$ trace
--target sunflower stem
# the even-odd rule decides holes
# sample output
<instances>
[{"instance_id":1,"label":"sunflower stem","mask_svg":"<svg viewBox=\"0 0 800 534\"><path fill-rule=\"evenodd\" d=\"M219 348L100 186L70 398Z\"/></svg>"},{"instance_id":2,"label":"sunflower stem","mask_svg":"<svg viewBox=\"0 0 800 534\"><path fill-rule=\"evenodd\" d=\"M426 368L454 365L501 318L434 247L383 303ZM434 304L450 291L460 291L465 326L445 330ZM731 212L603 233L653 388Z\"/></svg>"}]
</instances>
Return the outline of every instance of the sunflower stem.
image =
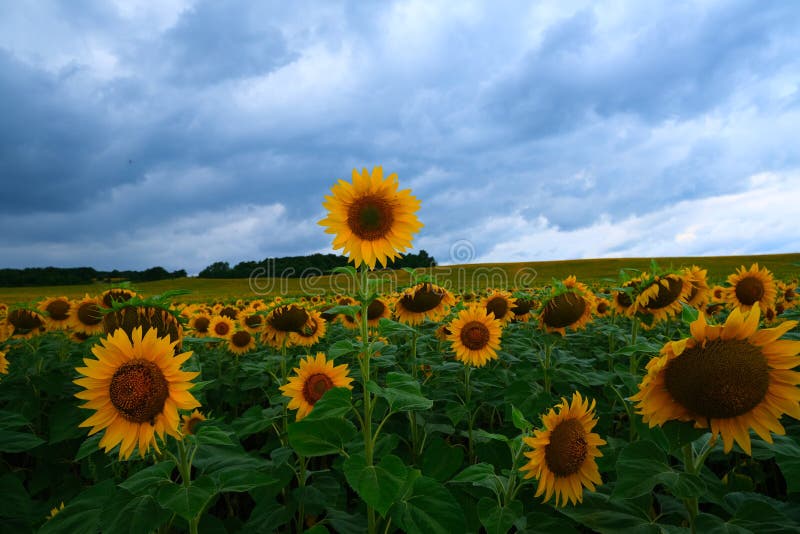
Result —
<instances>
[{"instance_id":1,"label":"sunflower stem","mask_svg":"<svg viewBox=\"0 0 800 534\"><path fill-rule=\"evenodd\" d=\"M551 389L551 379L549 371L550 369L551 360L552 344L549 340L545 340L545 349L544 358L542 364L544 386L544 390L549 396Z\"/></svg>"},{"instance_id":2,"label":"sunflower stem","mask_svg":"<svg viewBox=\"0 0 800 534\"><path fill-rule=\"evenodd\" d=\"M408 415L410 426L412 445L411 449L412 453L412 460L415 464L417 460L418 442L418 430L416 422L416 418L413 412L408 412ZM417 351L417 331L415 327L411 340L411 345L410 349L411 353L410 358L413 379L417 382L418 376L418 367L416 359Z\"/></svg>"},{"instance_id":3,"label":"sunflower stem","mask_svg":"<svg viewBox=\"0 0 800 534\"><path fill-rule=\"evenodd\" d=\"M306 478L307 459L303 456L298 454L299 471L298 476L298 484L299 488L305 488ZM305 511L304 510L304 498L301 498L298 507L297 532L303 532Z\"/></svg>"},{"instance_id":4,"label":"sunflower stem","mask_svg":"<svg viewBox=\"0 0 800 534\"><path fill-rule=\"evenodd\" d=\"M631 346L635 346L637 341L639 322L638 318L634 317L632 322L631 337ZM639 361L635 351L630 355L630 373L632 376L636 376L638 372L638 365Z\"/></svg>"},{"instance_id":5,"label":"sunflower stem","mask_svg":"<svg viewBox=\"0 0 800 534\"><path fill-rule=\"evenodd\" d=\"M470 463L474 463L475 459L473 439L473 422L471 402L471 387L470 378L472 366L466 363L465 368L465 406L467 410L468 426L468 455Z\"/></svg>"},{"instance_id":6,"label":"sunflower stem","mask_svg":"<svg viewBox=\"0 0 800 534\"><path fill-rule=\"evenodd\" d=\"M368 389L368 383L370 379L370 369L371 345L369 340L368 317L368 301L367 266L363 262L360 271L360 285L359 289L361 305L360 329L363 347L361 366L362 381L364 400L364 412L362 429L365 452L366 467L373 467L373 448L372 419L372 395ZM376 519L374 507L367 504L368 532L372 534L376 533Z\"/></svg>"},{"instance_id":7,"label":"sunflower stem","mask_svg":"<svg viewBox=\"0 0 800 534\"><path fill-rule=\"evenodd\" d=\"M691 443L690 443L683 446L684 464L684 468L687 474L696 475L699 471L698 467L702 467L696 464L696 460L694 456L694 451ZM692 534L696 532L695 525L696 518L699 513L699 506L697 497L685 498L684 503L689 515L689 522Z\"/></svg>"}]
</instances>

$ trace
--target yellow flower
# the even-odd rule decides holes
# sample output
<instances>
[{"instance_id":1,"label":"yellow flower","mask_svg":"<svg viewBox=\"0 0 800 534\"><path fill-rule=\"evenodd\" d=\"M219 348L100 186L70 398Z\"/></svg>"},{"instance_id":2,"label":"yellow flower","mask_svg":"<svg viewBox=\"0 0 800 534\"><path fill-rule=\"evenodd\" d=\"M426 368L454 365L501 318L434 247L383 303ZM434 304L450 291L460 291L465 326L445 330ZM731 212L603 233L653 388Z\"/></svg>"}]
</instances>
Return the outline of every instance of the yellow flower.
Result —
<instances>
[{"instance_id":1,"label":"yellow flower","mask_svg":"<svg viewBox=\"0 0 800 534\"><path fill-rule=\"evenodd\" d=\"M255 337L247 330L243 329L233 330L233 332L228 339L227 349L231 352L238 355L244 354L253 350L256 346L256 342Z\"/></svg>"},{"instance_id":2,"label":"yellow flower","mask_svg":"<svg viewBox=\"0 0 800 534\"><path fill-rule=\"evenodd\" d=\"M190 415L182 415L182 420L181 431L183 435L196 434L195 429L197 424L207 419L200 410L194 409Z\"/></svg>"},{"instance_id":3,"label":"yellow flower","mask_svg":"<svg viewBox=\"0 0 800 534\"><path fill-rule=\"evenodd\" d=\"M395 301L395 311L398 321L412 325L420 324L426 319L433 321L438 321L446 315L450 306L455 305L455 300L452 294L445 288L429 283L420 283L405 290Z\"/></svg>"},{"instance_id":4,"label":"yellow flower","mask_svg":"<svg viewBox=\"0 0 800 534\"><path fill-rule=\"evenodd\" d=\"M299 367L292 370L296 374L289 378L289 382L279 388L284 395L290 399L288 409L297 409L296 420L299 421L309 414L315 405L329 389L336 387L345 387L352 390L352 379L348 375L348 365L344 364L334 367L333 360L327 361L324 353L320 352L315 357L310 356L300 361Z\"/></svg>"},{"instance_id":5,"label":"yellow flower","mask_svg":"<svg viewBox=\"0 0 800 534\"><path fill-rule=\"evenodd\" d=\"M566 506L567 502L574 504L583 500L583 487L595 492L595 486L602 484L595 458L603 456L598 447L606 443L598 434L591 432L597 422L594 412L595 401L582 398L579 392L574 392L571 403L563 397L561 403L541 417L544 429L534 431L533 437L526 437L522 440L534 450L523 454L530 460L521 469L525 474L525 479L535 477L539 480L535 497L545 494L545 503L555 494L557 506Z\"/></svg>"},{"instance_id":6,"label":"yellow flower","mask_svg":"<svg viewBox=\"0 0 800 534\"><path fill-rule=\"evenodd\" d=\"M68 298L63 296L61 297L47 298L39 304L37 308L47 316L47 324L50 329L60 329L68 327L71 304Z\"/></svg>"},{"instance_id":7,"label":"yellow flower","mask_svg":"<svg viewBox=\"0 0 800 534\"><path fill-rule=\"evenodd\" d=\"M461 311L458 315L447 327L450 332L448 338L452 343L456 358L466 364L478 367L484 366L488 361L497 359L497 351L500 347L500 340L502 333L502 326L500 320L495 319L493 315L487 312L484 306L474 305Z\"/></svg>"},{"instance_id":8,"label":"yellow flower","mask_svg":"<svg viewBox=\"0 0 800 534\"><path fill-rule=\"evenodd\" d=\"M728 278L729 287L725 291L725 300L730 308L739 307L743 311L747 311L756 304L760 307L762 312L774 304L776 296L776 290L772 274L765 268L759 269L757 262L747 271L744 266L739 268L735 274L731 274Z\"/></svg>"},{"instance_id":9,"label":"yellow flower","mask_svg":"<svg viewBox=\"0 0 800 534\"><path fill-rule=\"evenodd\" d=\"M577 329L583 328L591 319L595 298L587 286L577 281L575 276L570 276L562 282L566 291L558 293L554 289L549 297L544 300L542 310L539 317L541 326L548 332L556 332L565 335L566 328Z\"/></svg>"},{"instance_id":10,"label":"yellow flower","mask_svg":"<svg viewBox=\"0 0 800 534\"><path fill-rule=\"evenodd\" d=\"M710 428L712 434L722 436L725 452L730 451L735 440L749 455L751 450L749 429L753 429L764 440L772 442L770 432L785 434L778 418L785 413L800 420L800 373L789 370L800 364L800 342L778 339L796 325L797 321L787 321L774 328L758 330L760 307L754 306L747 316L737 308L731 312L724 326L708 326L703 314L691 324L691 337L666 343L661 350L661 355L650 360L646 374L639 386L639 392L631 398L636 401L638 411L649 426L660 426L670 420L693 421L697 428Z\"/></svg>"},{"instance_id":11,"label":"yellow flower","mask_svg":"<svg viewBox=\"0 0 800 534\"><path fill-rule=\"evenodd\" d=\"M103 333L103 316L100 309L100 302L98 298L91 297L87 293L82 299L73 303L69 318L69 325L73 330L90 336Z\"/></svg>"},{"instance_id":12,"label":"yellow flower","mask_svg":"<svg viewBox=\"0 0 800 534\"><path fill-rule=\"evenodd\" d=\"M416 216L420 203L408 189L398 191L398 181L396 173L384 178L382 167L378 166L370 173L365 169L360 173L354 168L351 184L341 179L332 189L332 196L327 196L323 206L328 209L328 216L318 223L326 228L326 233L334 234L333 249L341 249L357 267L363 263L373 270L377 262L386 267L389 259L393 259L411 247L412 236L423 226Z\"/></svg>"},{"instance_id":13,"label":"yellow flower","mask_svg":"<svg viewBox=\"0 0 800 534\"><path fill-rule=\"evenodd\" d=\"M483 299L482 304L486 309L488 313L492 313L495 318L504 326L509 323L514 316L512 310L517 301L508 291L495 291Z\"/></svg>"},{"instance_id":14,"label":"yellow flower","mask_svg":"<svg viewBox=\"0 0 800 534\"><path fill-rule=\"evenodd\" d=\"M200 405L188 390L193 386L191 382L199 373L182 371L180 367L193 353L189 352L174 355L175 342L170 342L168 337L158 337L155 329L150 329L143 335L141 327L136 327L130 337L121 329L101 340L101 344L91 348L97 360L83 359L86 366L75 369L85 377L73 381L85 389L74 396L86 401L82 408L97 410L79 427L92 427L89 435L106 430L98 445L108 452L120 443L119 457L126 460L138 446L139 455L144 456L152 444L158 450L156 435L163 440L166 433L180 439L178 409L194 409Z\"/></svg>"}]
</instances>

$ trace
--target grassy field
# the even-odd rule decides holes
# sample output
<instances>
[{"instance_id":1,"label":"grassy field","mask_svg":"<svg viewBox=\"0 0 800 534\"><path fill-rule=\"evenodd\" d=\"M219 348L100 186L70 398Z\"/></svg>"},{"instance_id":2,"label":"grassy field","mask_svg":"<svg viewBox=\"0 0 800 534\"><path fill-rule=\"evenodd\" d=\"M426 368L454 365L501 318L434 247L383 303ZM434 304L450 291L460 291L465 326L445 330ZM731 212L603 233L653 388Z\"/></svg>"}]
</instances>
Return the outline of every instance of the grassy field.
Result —
<instances>
[{"instance_id":1,"label":"grassy field","mask_svg":"<svg viewBox=\"0 0 800 534\"><path fill-rule=\"evenodd\" d=\"M602 282L606 280L617 280L621 269L649 270L650 258L615 258L559 261L482 264L469 264L437 267L431 270L437 281L455 290L471 290L489 287L516 287L539 286L549 283L553 278L562 279L571 274L585 282ZM345 291L351 290L352 282L344 275L297 279L256 279L251 282L247 279L211 279L189 278L135 284L134 289L146 295L156 295L172 289L184 289L192 292L182 299L191 302L248 298L278 294L291 296L328 292L332 290ZM787 280L795 278L800 274L800 253L740 256L655 258L661 267L681 267L695 264L707 269L710 281L719 283L741 266L749 266L756 262L770 269L776 278ZM90 285L0 288L0 302L11 303L36 301L46 296L82 297L85 293L98 294L111 285L98 283ZM382 293L409 283L408 274L402 271L387 270L378 273L385 282Z\"/></svg>"}]
</instances>

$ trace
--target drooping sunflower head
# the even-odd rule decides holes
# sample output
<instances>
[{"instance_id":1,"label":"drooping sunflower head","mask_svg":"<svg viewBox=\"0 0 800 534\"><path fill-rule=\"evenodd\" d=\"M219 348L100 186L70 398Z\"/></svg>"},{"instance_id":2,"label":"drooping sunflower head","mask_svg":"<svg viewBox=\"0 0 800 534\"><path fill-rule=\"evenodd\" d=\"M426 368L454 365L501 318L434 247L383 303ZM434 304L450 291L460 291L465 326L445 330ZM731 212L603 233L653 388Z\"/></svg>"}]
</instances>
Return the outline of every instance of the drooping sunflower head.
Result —
<instances>
[{"instance_id":1,"label":"drooping sunflower head","mask_svg":"<svg viewBox=\"0 0 800 534\"><path fill-rule=\"evenodd\" d=\"M176 342L176 350L180 353L183 337L183 329L178 319L167 309L157 306L124 305L120 308L105 314L102 319L103 330L105 334L113 334L117 329L121 329L131 336L135 328L140 327L145 332L150 329L155 329L159 337L169 337L171 342Z\"/></svg>"},{"instance_id":2,"label":"drooping sunflower head","mask_svg":"<svg viewBox=\"0 0 800 534\"><path fill-rule=\"evenodd\" d=\"M612 304L607 299L603 298L596 298L594 312L596 316L601 317L609 316L612 312Z\"/></svg>"},{"instance_id":3,"label":"drooping sunflower head","mask_svg":"<svg viewBox=\"0 0 800 534\"><path fill-rule=\"evenodd\" d=\"M35 310L22 308L18 308L10 311L6 318L6 322L10 327L10 335L19 338L31 338L36 335L44 333L46 329L46 317Z\"/></svg>"},{"instance_id":4,"label":"drooping sunflower head","mask_svg":"<svg viewBox=\"0 0 800 534\"><path fill-rule=\"evenodd\" d=\"M711 289L708 283L707 276L707 270L694 265L684 270L684 278L691 284L691 288L685 300L687 304L701 311L711 300Z\"/></svg>"},{"instance_id":5,"label":"drooping sunflower head","mask_svg":"<svg viewBox=\"0 0 800 534\"><path fill-rule=\"evenodd\" d=\"M288 409L297 409L296 420L301 420L309 414L315 405L324 395L327 391L335 387L344 387L351 390L352 378L349 377L347 364L335 366L333 360L327 360L324 353L320 352L315 356L310 356L300 361L299 367L293 369L294 375L288 379L288 383L279 388L284 395L290 399Z\"/></svg>"},{"instance_id":6,"label":"drooping sunflower head","mask_svg":"<svg viewBox=\"0 0 800 534\"><path fill-rule=\"evenodd\" d=\"M112 308L115 302L116 303L126 302L137 296L137 293L131 290L124 288L113 288L103 292L100 296L100 301L105 308Z\"/></svg>"},{"instance_id":7,"label":"drooping sunflower head","mask_svg":"<svg viewBox=\"0 0 800 534\"><path fill-rule=\"evenodd\" d=\"M651 326L674 315L682 310L681 301L686 299L692 288L692 284L682 276L674 273L662 275L649 275L645 273L642 277L642 281L637 288L637 295L635 301L637 312L643 315L652 317Z\"/></svg>"},{"instance_id":8,"label":"drooping sunflower head","mask_svg":"<svg viewBox=\"0 0 800 534\"><path fill-rule=\"evenodd\" d=\"M497 359L497 351L500 347L500 339L502 335L502 323L491 314L487 312L485 307L480 305L474 305L460 311L458 315L447 327L450 333L446 338L452 342L452 347L457 359L465 364L477 367L483 367L488 361Z\"/></svg>"},{"instance_id":9,"label":"drooping sunflower head","mask_svg":"<svg viewBox=\"0 0 800 534\"><path fill-rule=\"evenodd\" d=\"M256 347L256 342L255 337L246 329L241 328L237 329L234 329L227 341L227 349L234 354L239 355L249 352Z\"/></svg>"},{"instance_id":10,"label":"drooping sunflower head","mask_svg":"<svg viewBox=\"0 0 800 534\"><path fill-rule=\"evenodd\" d=\"M513 322L528 322L533 316L533 310L537 307L538 303L531 294L525 293L515 293L515 302L510 311L513 313Z\"/></svg>"},{"instance_id":11,"label":"drooping sunflower head","mask_svg":"<svg viewBox=\"0 0 800 534\"><path fill-rule=\"evenodd\" d=\"M641 278L637 277L623 282L618 289L612 292L612 306L615 312L618 314L630 317L635 314L637 307L635 304L636 300L636 293L641 283Z\"/></svg>"},{"instance_id":12,"label":"drooping sunflower head","mask_svg":"<svg viewBox=\"0 0 800 534\"><path fill-rule=\"evenodd\" d=\"M544 299L539 318L540 323L543 329L548 332L556 332L562 335L566 335L566 328L577 329L583 328L591 319L595 298L587 286L577 281L574 276L570 276L562 282L554 285L549 295Z\"/></svg>"},{"instance_id":13,"label":"drooping sunflower head","mask_svg":"<svg viewBox=\"0 0 800 534\"><path fill-rule=\"evenodd\" d=\"M97 360L83 359L86 366L75 369L84 377L73 381L84 389L75 395L86 402L81 407L96 410L80 427L91 427L89 435L106 430L98 445L107 452L120 444L119 459L128 459L136 448L143 457L152 445L158 450L156 435L163 440L165 433L180 439L178 428L180 420L178 410L197 408L199 404L189 391L191 382L199 373L181 371L181 365L193 354L189 352L174 355L175 344L166 337L158 337L155 329L150 329L143 335L141 327L136 327L130 336L122 329L118 329L91 349Z\"/></svg>"},{"instance_id":14,"label":"drooping sunflower head","mask_svg":"<svg viewBox=\"0 0 800 534\"><path fill-rule=\"evenodd\" d=\"M264 317L256 308L248 308L243 310L239 318L243 327L252 333L259 332L263 327L264 321Z\"/></svg>"},{"instance_id":15,"label":"drooping sunflower head","mask_svg":"<svg viewBox=\"0 0 800 534\"><path fill-rule=\"evenodd\" d=\"M544 428L533 431L535 435L522 439L532 450L523 454L530 460L521 469L525 474L525 478L538 478L538 485L535 497L545 494L545 503L555 494L557 506L565 507L567 503L583 502L583 487L595 492L595 486L602 483L595 458L603 456L598 447L607 443L596 433L592 432L597 422L594 412L595 402L582 398L579 392L574 392L571 402L563 398L560 404L541 417Z\"/></svg>"},{"instance_id":16,"label":"drooping sunflower head","mask_svg":"<svg viewBox=\"0 0 800 534\"><path fill-rule=\"evenodd\" d=\"M188 415L182 415L181 433L184 435L194 435L197 431L196 427L200 423L207 420L207 419L203 413L196 409Z\"/></svg>"},{"instance_id":17,"label":"drooping sunflower head","mask_svg":"<svg viewBox=\"0 0 800 534\"><path fill-rule=\"evenodd\" d=\"M232 320L236 321L239 313L239 309L234 306L228 305L222 307L219 312L219 316L220 315L230 318Z\"/></svg>"},{"instance_id":18,"label":"drooping sunflower head","mask_svg":"<svg viewBox=\"0 0 800 534\"><path fill-rule=\"evenodd\" d=\"M296 304L286 304L275 308L266 316L263 341L277 348L291 342L291 334L299 332L309 321L309 312L303 307Z\"/></svg>"},{"instance_id":19,"label":"drooping sunflower head","mask_svg":"<svg viewBox=\"0 0 800 534\"><path fill-rule=\"evenodd\" d=\"M292 345L310 347L316 344L326 335L327 329L326 322L318 311L314 310L308 310L308 318L305 324L296 332L290 333L290 341Z\"/></svg>"},{"instance_id":20,"label":"drooping sunflower head","mask_svg":"<svg viewBox=\"0 0 800 534\"><path fill-rule=\"evenodd\" d=\"M412 325L420 324L426 319L433 321L438 321L446 315L449 308L455 304L454 296L445 288L428 282L424 282L415 285L402 292L395 302L395 311L398 321Z\"/></svg>"},{"instance_id":21,"label":"drooping sunflower head","mask_svg":"<svg viewBox=\"0 0 800 534\"><path fill-rule=\"evenodd\" d=\"M509 291L496 290L482 300L482 304L486 309L488 314L490 313L505 326L513 319L514 315L512 310L516 305L517 299L513 297Z\"/></svg>"},{"instance_id":22,"label":"drooping sunflower head","mask_svg":"<svg viewBox=\"0 0 800 534\"><path fill-rule=\"evenodd\" d=\"M691 337L665 344L659 356L652 359L647 366L647 373L640 384L638 393L632 397L645 422L652 426L660 426L670 420L693 421L697 428L710 428L712 434L722 436L725 452L730 451L735 440L749 455L751 449L749 429L753 429L762 439L771 442L770 431L781 435L785 432L778 419L783 412L800 420L800 373L790 370L800 364L800 342L778 339L796 325L796 321L787 321L774 328L758 330L760 308L754 305L749 313L742 313L738 307L731 312L724 326L709 326L702 314L691 325Z\"/></svg>"},{"instance_id":23,"label":"drooping sunflower head","mask_svg":"<svg viewBox=\"0 0 800 534\"><path fill-rule=\"evenodd\" d=\"M739 268L735 274L731 274L728 278L729 287L725 291L725 300L730 308L738 307L747 312L752 306L757 305L764 311L774 304L776 296L775 284L771 272L765 268L759 269L757 262L748 270L743 266Z\"/></svg>"},{"instance_id":24,"label":"drooping sunflower head","mask_svg":"<svg viewBox=\"0 0 800 534\"><path fill-rule=\"evenodd\" d=\"M380 297L375 299L369 304L367 312L367 321L369 326L376 327L379 325L380 319L385 318L389 318L391 315L391 310L388 301ZM360 321L360 313L357 319Z\"/></svg>"},{"instance_id":25,"label":"drooping sunflower head","mask_svg":"<svg viewBox=\"0 0 800 534\"><path fill-rule=\"evenodd\" d=\"M388 261L411 247L412 236L423 226L416 215L421 203L409 190L398 190L398 181L396 173L384 178L382 167L376 166L371 173L364 168L361 173L354 169L351 184L342 180L332 187L332 196L326 196L323 205L328 211L328 216L318 223L326 228L326 233L334 234L333 249L341 249L357 267L363 263L373 270L377 261L386 268Z\"/></svg>"},{"instance_id":26,"label":"drooping sunflower head","mask_svg":"<svg viewBox=\"0 0 800 534\"><path fill-rule=\"evenodd\" d=\"M71 304L67 297L62 296L58 297L48 298L44 300L37 306L38 310L45 314L47 324L50 329L62 329L68 327Z\"/></svg>"},{"instance_id":27,"label":"drooping sunflower head","mask_svg":"<svg viewBox=\"0 0 800 534\"><path fill-rule=\"evenodd\" d=\"M91 297L87 294L85 297L77 301L73 302L69 319L69 325L73 330L90 336L103 333L103 314L101 308L101 301L97 298Z\"/></svg>"}]
</instances>

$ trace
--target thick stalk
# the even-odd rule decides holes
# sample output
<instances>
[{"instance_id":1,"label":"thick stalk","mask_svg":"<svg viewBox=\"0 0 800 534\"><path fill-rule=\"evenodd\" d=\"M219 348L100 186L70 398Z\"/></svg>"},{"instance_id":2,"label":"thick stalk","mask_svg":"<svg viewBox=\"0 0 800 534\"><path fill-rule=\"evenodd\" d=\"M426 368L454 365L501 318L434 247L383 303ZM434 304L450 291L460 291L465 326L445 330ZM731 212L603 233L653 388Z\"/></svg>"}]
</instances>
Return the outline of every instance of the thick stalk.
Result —
<instances>
[{"instance_id":1,"label":"thick stalk","mask_svg":"<svg viewBox=\"0 0 800 534\"><path fill-rule=\"evenodd\" d=\"M552 344L549 340L545 340L545 351L544 358L542 363L544 383L544 389L547 394L550 394L551 386L550 370L551 362Z\"/></svg>"},{"instance_id":2,"label":"thick stalk","mask_svg":"<svg viewBox=\"0 0 800 534\"><path fill-rule=\"evenodd\" d=\"M684 464L684 468L687 474L697 475L702 465L696 465L695 461L694 452L691 444L687 444L683 446ZM685 505L688 512L691 531L693 534L696 532L695 525L695 521L699 511L698 497L692 497L683 499Z\"/></svg>"},{"instance_id":3,"label":"thick stalk","mask_svg":"<svg viewBox=\"0 0 800 534\"><path fill-rule=\"evenodd\" d=\"M369 468L373 466L372 406L372 395L368 389L368 383L370 379L370 368L371 348L368 325L368 303L367 270L366 265L362 264L360 272L360 286L361 316L360 327L363 349L361 363L361 368L364 403L363 426L362 430L364 443L366 464ZM372 506L367 505L368 531L372 534L376 533L376 520L375 511Z\"/></svg>"},{"instance_id":4,"label":"thick stalk","mask_svg":"<svg viewBox=\"0 0 800 534\"><path fill-rule=\"evenodd\" d=\"M465 406L467 410L468 428L468 452L469 462L474 463L475 459L473 437L473 414L471 404L471 390L470 377L472 368L469 364L465 364Z\"/></svg>"}]
</instances>

